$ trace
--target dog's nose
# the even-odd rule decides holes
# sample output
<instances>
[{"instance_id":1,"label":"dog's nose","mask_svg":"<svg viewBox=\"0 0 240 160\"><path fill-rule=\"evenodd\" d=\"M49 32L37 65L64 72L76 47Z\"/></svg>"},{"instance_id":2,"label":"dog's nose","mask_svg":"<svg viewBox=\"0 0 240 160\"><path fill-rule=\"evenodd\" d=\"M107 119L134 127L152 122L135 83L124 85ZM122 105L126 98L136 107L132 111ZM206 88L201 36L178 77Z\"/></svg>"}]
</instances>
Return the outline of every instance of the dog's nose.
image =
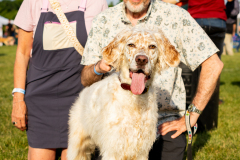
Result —
<instances>
[{"instance_id":1,"label":"dog's nose","mask_svg":"<svg viewBox=\"0 0 240 160\"><path fill-rule=\"evenodd\" d=\"M139 55L137 56L136 56L135 60L138 66L139 65L146 65L148 62L148 57L144 55Z\"/></svg>"}]
</instances>

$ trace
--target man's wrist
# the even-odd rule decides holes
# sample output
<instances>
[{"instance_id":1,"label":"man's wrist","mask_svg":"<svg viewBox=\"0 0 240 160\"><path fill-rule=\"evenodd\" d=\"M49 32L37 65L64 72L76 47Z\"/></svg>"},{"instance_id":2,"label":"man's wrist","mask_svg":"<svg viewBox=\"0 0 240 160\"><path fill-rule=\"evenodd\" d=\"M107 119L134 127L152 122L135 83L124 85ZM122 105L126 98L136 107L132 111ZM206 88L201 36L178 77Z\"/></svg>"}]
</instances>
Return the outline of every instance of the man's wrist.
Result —
<instances>
[{"instance_id":1,"label":"man's wrist","mask_svg":"<svg viewBox=\"0 0 240 160\"><path fill-rule=\"evenodd\" d=\"M188 111L191 112L189 113L194 112L200 115L202 112L202 111L197 108L194 104L190 104L188 108Z\"/></svg>"},{"instance_id":2,"label":"man's wrist","mask_svg":"<svg viewBox=\"0 0 240 160\"><path fill-rule=\"evenodd\" d=\"M102 74L101 70L99 66L99 62L97 62L94 66L93 70L94 68L94 73L97 75L103 75L103 72Z\"/></svg>"}]
</instances>

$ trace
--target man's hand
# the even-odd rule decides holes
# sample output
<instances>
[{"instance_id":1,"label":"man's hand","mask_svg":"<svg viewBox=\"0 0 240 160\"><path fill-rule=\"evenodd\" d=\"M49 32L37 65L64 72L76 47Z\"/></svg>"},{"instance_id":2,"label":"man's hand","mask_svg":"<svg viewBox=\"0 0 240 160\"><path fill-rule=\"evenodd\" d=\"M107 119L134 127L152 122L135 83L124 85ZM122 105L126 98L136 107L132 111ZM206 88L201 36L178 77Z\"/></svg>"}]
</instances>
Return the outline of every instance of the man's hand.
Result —
<instances>
[{"instance_id":1,"label":"man's hand","mask_svg":"<svg viewBox=\"0 0 240 160\"><path fill-rule=\"evenodd\" d=\"M96 67L95 68L97 72L101 73L105 73L110 71L111 70L111 66L103 59L98 62L97 63Z\"/></svg>"},{"instance_id":2,"label":"man's hand","mask_svg":"<svg viewBox=\"0 0 240 160\"><path fill-rule=\"evenodd\" d=\"M95 66L95 70L99 73L105 73L111 70L111 66L107 63L105 63L107 62L103 59L98 62L97 62L96 66L94 65L96 64L94 64L87 66L84 67L81 74L81 83L85 86L89 86L94 83L100 80L101 80L102 76L103 75L97 75L94 71L94 66Z\"/></svg>"},{"instance_id":3,"label":"man's hand","mask_svg":"<svg viewBox=\"0 0 240 160\"><path fill-rule=\"evenodd\" d=\"M170 137L173 138L173 139L177 137L182 133L186 131L186 129L185 116L182 117L176 120L163 123L163 124L158 127L158 133L162 134L160 135L165 135L169 132L171 131L175 131L177 132ZM193 127L197 122L197 120L200 115L197 113L191 112L190 115L190 119L191 127Z\"/></svg>"}]
</instances>

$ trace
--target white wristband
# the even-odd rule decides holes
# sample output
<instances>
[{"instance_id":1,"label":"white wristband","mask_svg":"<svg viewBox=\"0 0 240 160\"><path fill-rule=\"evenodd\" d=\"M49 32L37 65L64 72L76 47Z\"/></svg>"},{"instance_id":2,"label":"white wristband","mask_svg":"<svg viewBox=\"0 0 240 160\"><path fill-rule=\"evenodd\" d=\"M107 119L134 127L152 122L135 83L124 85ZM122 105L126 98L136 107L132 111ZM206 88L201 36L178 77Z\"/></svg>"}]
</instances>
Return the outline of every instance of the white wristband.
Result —
<instances>
[{"instance_id":1,"label":"white wristband","mask_svg":"<svg viewBox=\"0 0 240 160\"><path fill-rule=\"evenodd\" d=\"M181 2L179 1L181 0L176 0L177 3Z\"/></svg>"},{"instance_id":2,"label":"white wristband","mask_svg":"<svg viewBox=\"0 0 240 160\"><path fill-rule=\"evenodd\" d=\"M25 94L25 90L20 88L14 88L12 92L12 96L14 96L14 93L17 92L24 94Z\"/></svg>"}]
</instances>

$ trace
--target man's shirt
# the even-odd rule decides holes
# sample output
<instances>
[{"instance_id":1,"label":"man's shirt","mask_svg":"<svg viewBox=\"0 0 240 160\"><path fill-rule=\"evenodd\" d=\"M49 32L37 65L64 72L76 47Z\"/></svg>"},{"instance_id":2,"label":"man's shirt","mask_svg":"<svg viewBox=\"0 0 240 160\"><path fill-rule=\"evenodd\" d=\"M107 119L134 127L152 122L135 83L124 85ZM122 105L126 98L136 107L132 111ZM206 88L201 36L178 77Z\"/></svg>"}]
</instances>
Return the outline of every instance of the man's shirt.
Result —
<instances>
[{"instance_id":1,"label":"man's shirt","mask_svg":"<svg viewBox=\"0 0 240 160\"><path fill-rule=\"evenodd\" d=\"M177 6L158 0L151 2L146 15L143 18L139 19L136 26L143 24L147 26L154 26L159 28L163 31L165 35L180 54L182 62L188 66L193 71L204 61L218 51L216 47L207 35L189 14L188 12ZM102 59L102 48L108 45L114 38L117 34L127 27L133 27L131 23L126 16L124 3L120 3L114 7L108 9L98 15L93 21L92 28L89 34L82 59L81 64L86 65L94 64ZM178 67L171 67L155 77L155 79L152 85L156 86L158 91L159 123L157 124L161 124L164 122L174 120L184 115L186 108L186 94L184 84L181 76L182 70Z\"/></svg>"}]
</instances>

